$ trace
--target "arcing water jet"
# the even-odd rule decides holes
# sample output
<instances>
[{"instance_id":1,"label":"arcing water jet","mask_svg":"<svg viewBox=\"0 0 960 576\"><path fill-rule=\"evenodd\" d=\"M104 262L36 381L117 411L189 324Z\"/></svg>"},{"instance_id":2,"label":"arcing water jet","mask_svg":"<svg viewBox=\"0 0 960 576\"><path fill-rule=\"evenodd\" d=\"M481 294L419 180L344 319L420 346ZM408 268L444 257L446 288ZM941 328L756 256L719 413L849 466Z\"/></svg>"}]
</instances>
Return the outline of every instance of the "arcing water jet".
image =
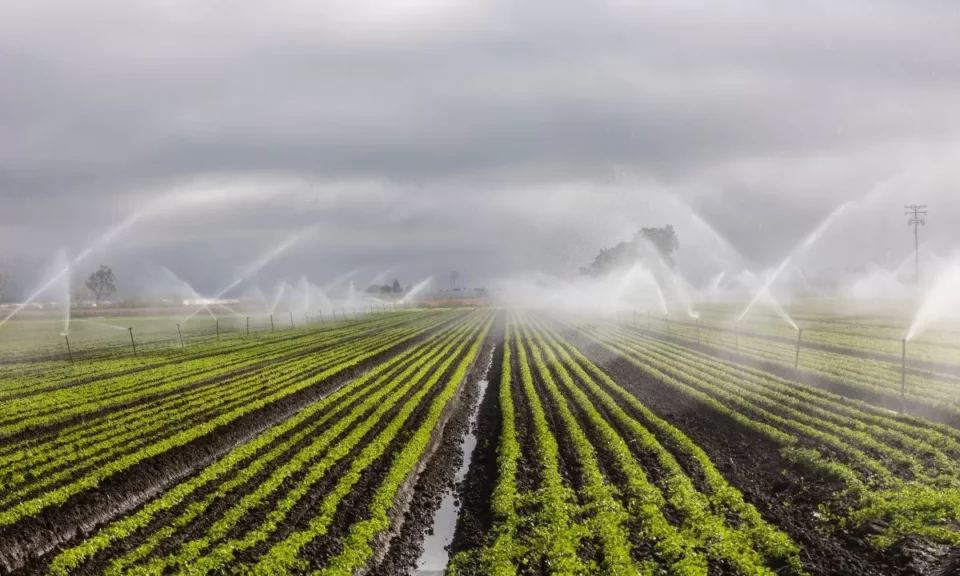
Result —
<instances>
[{"instance_id":1,"label":"arcing water jet","mask_svg":"<svg viewBox=\"0 0 960 576\"><path fill-rule=\"evenodd\" d=\"M432 276L430 276L413 286L409 292L403 296L400 303L405 303L411 301L414 297L425 289L433 280Z\"/></svg>"},{"instance_id":2,"label":"arcing water jet","mask_svg":"<svg viewBox=\"0 0 960 576\"><path fill-rule=\"evenodd\" d=\"M288 249L307 237L317 232L318 228L314 226L304 229L289 237L264 255L247 266L236 279L213 297L212 300L218 300L231 290L243 282L256 274L261 269ZM201 310L199 309L189 315L184 321L188 320Z\"/></svg>"},{"instance_id":3,"label":"arcing water jet","mask_svg":"<svg viewBox=\"0 0 960 576\"><path fill-rule=\"evenodd\" d=\"M849 201L841 205L828 215L780 264L767 278L750 302L738 318L737 322L743 319L755 304L765 295L769 296L773 300L770 289L796 257L800 256L816 243L833 223L853 202ZM790 318L789 323L796 329L798 329L795 323ZM783 314L789 318L784 310Z\"/></svg>"}]
</instances>

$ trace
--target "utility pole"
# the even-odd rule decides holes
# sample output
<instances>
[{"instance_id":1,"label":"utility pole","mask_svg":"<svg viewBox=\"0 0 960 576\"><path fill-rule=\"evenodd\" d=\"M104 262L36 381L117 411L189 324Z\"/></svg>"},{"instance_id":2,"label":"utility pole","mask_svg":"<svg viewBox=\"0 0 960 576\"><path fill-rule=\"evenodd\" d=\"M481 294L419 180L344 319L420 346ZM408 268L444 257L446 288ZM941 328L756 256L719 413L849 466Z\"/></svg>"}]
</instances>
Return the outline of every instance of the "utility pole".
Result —
<instances>
[{"instance_id":1,"label":"utility pole","mask_svg":"<svg viewBox=\"0 0 960 576\"><path fill-rule=\"evenodd\" d=\"M916 273L915 280L919 285L919 255L918 230L920 225L925 225L926 205L905 205L905 215L909 216L908 225L914 226L915 238L915 253Z\"/></svg>"}]
</instances>

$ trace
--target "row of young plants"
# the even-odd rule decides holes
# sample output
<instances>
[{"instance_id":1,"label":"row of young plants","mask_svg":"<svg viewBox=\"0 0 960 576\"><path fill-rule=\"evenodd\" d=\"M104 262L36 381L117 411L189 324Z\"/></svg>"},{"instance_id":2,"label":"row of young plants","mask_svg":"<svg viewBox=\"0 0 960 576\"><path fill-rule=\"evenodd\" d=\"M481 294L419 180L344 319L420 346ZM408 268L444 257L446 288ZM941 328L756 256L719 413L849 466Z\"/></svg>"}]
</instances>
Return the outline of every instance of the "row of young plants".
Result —
<instances>
[{"instance_id":1,"label":"row of young plants","mask_svg":"<svg viewBox=\"0 0 960 576\"><path fill-rule=\"evenodd\" d=\"M728 565L743 574L774 574L774 568L800 574L799 549L785 535L763 521L755 509L744 502L741 495L724 481L704 453L679 431L656 417L577 351L536 320L518 314L509 320L499 393L502 424L497 463L497 480L490 503L494 521L485 548L463 552L453 559L448 572L455 574L512 574L541 569L571 574L707 574L711 566ZM529 417L535 461L525 461L515 421ZM700 492L674 456L674 452L697 465L711 492ZM539 484L530 492L520 492L516 473L521 466L535 469ZM566 470L572 481L566 480L559 445L566 445L576 465ZM514 393L522 398L526 411L517 412ZM652 420L643 422L627 409L638 410ZM584 549L595 549L595 553L584 557ZM620 407L631 400L638 406Z\"/></svg>"},{"instance_id":2,"label":"row of young plants","mask_svg":"<svg viewBox=\"0 0 960 576\"><path fill-rule=\"evenodd\" d=\"M0 477L5 492L0 498L0 509L15 501L22 500L47 488L83 475L85 471L149 445L164 437L186 430L220 414L240 407L341 362L383 345L387 340L371 338L332 349L318 359L308 356L203 387L189 398L169 397L152 409L135 406L123 411L129 413L122 424L112 415L97 423L87 423L68 433L58 434L42 447L34 445L0 457L0 462L6 464Z\"/></svg>"},{"instance_id":3,"label":"row of young plants","mask_svg":"<svg viewBox=\"0 0 960 576\"><path fill-rule=\"evenodd\" d=\"M697 400L782 446L782 454L800 468L841 482L846 487L826 507L840 524L858 526L872 524L886 527L872 541L879 546L888 546L908 535L930 537L941 543L960 544L960 465L956 464L960 449L960 439L956 430L917 418L896 415L870 405L733 363L721 361L674 344L616 328L581 327L579 332L632 363L635 367L681 394Z\"/></svg>"},{"instance_id":4,"label":"row of young plants","mask_svg":"<svg viewBox=\"0 0 960 576\"><path fill-rule=\"evenodd\" d=\"M215 412L221 412L265 394L312 371L317 372L346 358L389 342L393 336L386 334L329 348L323 356L317 357L301 355L285 364L265 367L227 379L216 380L176 395L170 395L113 412L97 419L84 422L41 436L10 444L0 449L0 484L6 489L13 489L12 479L21 473L42 478L49 469L60 470L60 476L69 477L62 458L88 466L96 464L92 459L108 460L117 453L113 448L120 447L127 451L152 441L155 434L167 434L185 428ZM419 326L413 322L407 329L416 330Z\"/></svg>"},{"instance_id":5,"label":"row of young plants","mask_svg":"<svg viewBox=\"0 0 960 576\"><path fill-rule=\"evenodd\" d=\"M423 316L424 312L399 312L394 314L373 315L356 320L332 322L299 329L253 334L249 337L226 337L219 340L213 339L191 344L181 348L178 341L177 347L143 351L138 343L138 354L79 361L75 363L59 361L0 363L0 399L18 398L83 384L89 382L148 370L166 365L174 365L217 355L236 354L246 350L251 354L265 353L280 346L343 334L353 330L370 331L409 322L412 318Z\"/></svg>"},{"instance_id":6,"label":"row of young plants","mask_svg":"<svg viewBox=\"0 0 960 576\"><path fill-rule=\"evenodd\" d=\"M435 386L452 362L461 356L478 329L478 324L472 323L460 339L451 342L427 361L412 367L412 374L399 375L391 384L401 383L401 387L381 402L342 438L325 451L321 450L322 458L313 463L307 474L279 500L257 527L239 536L221 543L201 556L194 556L198 547L205 548L203 539L191 541L192 548L167 560L167 567L172 565L181 569L188 568L195 573L206 573L225 570L237 562L236 553L268 541L292 510L317 483L324 479L334 466L347 459L354 450L361 449L355 457L347 461L351 468L326 496L319 510L327 510L325 517L331 521L339 503L350 491L362 471L383 454L384 449L404 426L426 397L434 393ZM225 518L206 532L209 537L223 537L228 532L224 529L239 518ZM335 428L325 432L317 441L329 441L348 428L344 427L339 430ZM269 481L260 485L255 493L244 498L241 504L272 488ZM284 469L277 469L270 478L282 484L289 475ZM372 440L364 444L365 437L386 421L390 422ZM262 561L265 565L273 561L269 552ZM357 411L358 417L365 411Z\"/></svg>"},{"instance_id":7,"label":"row of young plants","mask_svg":"<svg viewBox=\"0 0 960 576\"><path fill-rule=\"evenodd\" d=\"M174 486L129 516L123 517L51 560L51 573L66 574L94 558L103 558L105 574L133 571L152 574L172 570L196 573L233 569L237 553L269 541L303 499L329 474L332 468L358 450L362 441L404 400L413 405L430 392L440 374L475 338L487 319L485 314L474 313L395 357L235 449L188 480ZM226 501L230 506L216 505Z\"/></svg>"},{"instance_id":8,"label":"row of young plants","mask_svg":"<svg viewBox=\"0 0 960 576\"><path fill-rule=\"evenodd\" d=\"M334 332L329 335L315 336L260 349L225 353L120 376L87 382L81 385L38 396L34 399L18 399L11 403L24 405L23 412L32 402L45 411L28 419L10 417L6 429L22 430L29 425L39 426L57 422L65 418L91 411L99 411L180 392L199 382L210 381L218 377L239 375L244 370L257 369L268 364L292 360L303 355L336 348L362 339L368 334L377 335L401 334L420 324L436 321L436 317L419 319L401 324L367 332Z\"/></svg>"},{"instance_id":9,"label":"row of young plants","mask_svg":"<svg viewBox=\"0 0 960 576\"><path fill-rule=\"evenodd\" d=\"M0 525L10 524L26 516L33 515L50 506L60 504L73 495L95 488L103 479L135 465L144 459L155 456L204 436L243 416L297 392L316 385L375 356L384 353L438 325L437 323L421 324L414 322L414 328L396 333L390 332L364 340L348 342L341 351L327 360L316 357L306 356L299 361L299 369L306 371L305 375L279 379L275 386L271 386L269 380L270 372L250 375L244 385L259 392L240 401L233 402L228 409L211 405L203 418L195 420L191 426L174 431L167 432L162 425L175 422L179 419L177 407L155 418L163 421L159 429L163 431L149 443L128 451L121 449L113 453L113 457L99 462L96 466L84 466L84 458L106 449L102 446L89 446L68 460L82 468L82 472L62 481L53 483L40 479L33 479L33 485L21 488L34 496L28 498L11 500L8 507L0 512ZM216 388L224 398L232 398L230 390ZM37 494L37 482L43 482L49 488ZM140 421L141 428L149 427L150 422ZM324 368L312 369L311 362L315 368L319 361ZM104 442L109 446L110 440L108 436Z\"/></svg>"},{"instance_id":10,"label":"row of young plants","mask_svg":"<svg viewBox=\"0 0 960 576\"><path fill-rule=\"evenodd\" d=\"M130 355L130 344L126 328L133 327L139 352L147 356L162 355L177 351L181 346L181 338L188 347L215 343L239 345L244 341L270 337L282 332L358 322L408 312L403 311L368 314L349 313L347 318L338 310L336 315L311 313L308 317L296 316L292 325L286 314L277 314L272 325L267 315L255 315L249 318L234 314L211 317L199 314L185 323L173 316L143 317L134 315L91 320L77 318L70 324L70 348L69 353L64 340L62 320L15 320L6 324L4 332L0 334L0 371L7 365L27 366L32 363L53 362L69 362L72 355L74 360L99 361Z\"/></svg>"},{"instance_id":11,"label":"row of young plants","mask_svg":"<svg viewBox=\"0 0 960 576\"><path fill-rule=\"evenodd\" d=\"M0 435L10 434L29 426L51 422L153 394L165 393L204 375L211 377L305 351L311 347L326 346L362 337L366 333L389 328L390 325L376 328L350 327L345 329L319 331L291 341L286 340L256 348L245 348L237 350L225 350L219 354L202 356L193 360L169 363L144 371L120 375L115 378L106 377L94 379L75 386L66 386L25 397L21 395L0 402ZM395 325L403 329L403 322Z\"/></svg>"},{"instance_id":12,"label":"row of young plants","mask_svg":"<svg viewBox=\"0 0 960 576\"><path fill-rule=\"evenodd\" d=\"M901 353L901 341L909 330L910 318L839 317L834 313L801 313L792 314L792 319L803 328L806 341L845 350L888 355L891 361L896 361ZM739 312L729 315L702 314L700 321L703 327L729 334L736 328L743 334L755 336L781 338L789 340L795 337L797 331L777 316L766 316L753 313L734 325L732 319L737 317ZM910 343L911 359L960 365L960 332L948 330L933 330Z\"/></svg>"},{"instance_id":13,"label":"row of young plants","mask_svg":"<svg viewBox=\"0 0 960 576\"><path fill-rule=\"evenodd\" d=\"M806 347L801 347L798 368L801 375L830 380L866 394L884 396L895 402L901 397L902 376L900 362L891 362ZM795 343L780 342L764 338L702 330L699 337L700 344L707 350L713 348L728 354L738 354L743 358L772 364L792 371L797 363ZM960 413L960 376L908 366L904 396L910 401L954 412ZM692 346L698 342L696 327L679 326L674 322L669 330L662 326L656 327L651 331L652 335L684 340Z\"/></svg>"},{"instance_id":14,"label":"row of young plants","mask_svg":"<svg viewBox=\"0 0 960 576\"><path fill-rule=\"evenodd\" d=\"M711 562L732 564L740 573L766 573L769 566L788 566L792 572L800 572L799 550L787 536L762 520L757 510L744 502L741 495L725 481L704 453L677 429L657 417L603 372L538 321L533 343L543 346L550 364L560 376L570 394L605 437L619 440L612 423L622 427L631 444L637 446L654 458L665 477L658 482L668 506L684 516L679 531L691 548L704 550L704 554ZM700 492L678 461L678 456L693 464L709 488L708 493ZM636 465L633 460L622 458L624 470ZM609 420L602 418L591 402L605 410ZM637 417L632 417L616 400L627 404ZM579 357L576 362L570 353ZM598 377L591 377L587 369Z\"/></svg>"}]
</instances>

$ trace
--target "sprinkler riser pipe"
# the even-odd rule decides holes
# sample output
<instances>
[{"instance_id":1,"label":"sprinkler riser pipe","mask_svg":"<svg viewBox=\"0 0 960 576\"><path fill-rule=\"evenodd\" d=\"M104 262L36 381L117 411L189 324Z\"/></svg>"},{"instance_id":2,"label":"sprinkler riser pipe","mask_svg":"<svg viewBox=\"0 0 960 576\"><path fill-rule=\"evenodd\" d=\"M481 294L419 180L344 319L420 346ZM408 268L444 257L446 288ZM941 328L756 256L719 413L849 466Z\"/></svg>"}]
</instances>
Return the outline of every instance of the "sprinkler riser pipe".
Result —
<instances>
[{"instance_id":1,"label":"sprinkler riser pipe","mask_svg":"<svg viewBox=\"0 0 960 576\"><path fill-rule=\"evenodd\" d=\"M795 370L798 370L799 364L799 360L801 344L802 329L798 329L798 334L796 347Z\"/></svg>"},{"instance_id":2,"label":"sprinkler riser pipe","mask_svg":"<svg viewBox=\"0 0 960 576\"><path fill-rule=\"evenodd\" d=\"M249 326L249 317L246 317L246 334L249 338L249 331L250 333Z\"/></svg>"},{"instance_id":3,"label":"sprinkler riser pipe","mask_svg":"<svg viewBox=\"0 0 960 576\"><path fill-rule=\"evenodd\" d=\"M275 330L273 314L270 314L271 332L272 332Z\"/></svg>"},{"instance_id":4,"label":"sprinkler riser pipe","mask_svg":"<svg viewBox=\"0 0 960 576\"><path fill-rule=\"evenodd\" d=\"M137 357L136 345L135 342L133 334L133 328L131 327L132 328L128 328L129 332L134 356Z\"/></svg>"},{"instance_id":5,"label":"sprinkler riser pipe","mask_svg":"<svg viewBox=\"0 0 960 576\"><path fill-rule=\"evenodd\" d=\"M905 398L905 387L906 375L905 371L906 361L906 339L902 339L902 352L901 375L901 397L902 403Z\"/></svg>"},{"instance_id":6,"label":"sprinkler riser pipe","mask_svg":"<svg viewBox=\"0 0 960 576\"><path fill-rule=\"evenodd\" d=\"M66 346L68 350L68 355L71 363L74 363L74 359L70 345L68 336L65 333L64 336L66 342Z\"/></svg>"},{"instance_id":7,"label":"sprinkler riser pipe","mask_svg":"<svg viewBox=\"0 0 960 576\"><path fill-rule=\"evenodd\" d=\"M178 322L177 327L178 333L181 345L181 349L185 347L181 329L179 324Z\"/></svg>"}]
</instances>

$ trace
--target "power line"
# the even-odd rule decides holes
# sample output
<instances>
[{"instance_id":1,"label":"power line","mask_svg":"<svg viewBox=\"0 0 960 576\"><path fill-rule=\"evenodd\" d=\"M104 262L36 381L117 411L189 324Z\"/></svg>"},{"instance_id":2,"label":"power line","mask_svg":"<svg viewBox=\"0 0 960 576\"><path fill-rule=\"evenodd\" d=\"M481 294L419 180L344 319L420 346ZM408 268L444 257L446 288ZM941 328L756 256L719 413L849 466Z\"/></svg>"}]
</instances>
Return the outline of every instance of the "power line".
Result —
<instances>
[{"instance_id":1,"label":"power line","mask_svg":"<svg viewBox=\"0 0 960 576\"><path fill-rule=\"evenodd\" d=\"M905 205L905 215L909 216L908 225L914 226L915 238L915 267L916 265L915 281L919 284L919 249L918 232L919 226L925 225L926 205Z\"/></svg>"}]
</instances>

